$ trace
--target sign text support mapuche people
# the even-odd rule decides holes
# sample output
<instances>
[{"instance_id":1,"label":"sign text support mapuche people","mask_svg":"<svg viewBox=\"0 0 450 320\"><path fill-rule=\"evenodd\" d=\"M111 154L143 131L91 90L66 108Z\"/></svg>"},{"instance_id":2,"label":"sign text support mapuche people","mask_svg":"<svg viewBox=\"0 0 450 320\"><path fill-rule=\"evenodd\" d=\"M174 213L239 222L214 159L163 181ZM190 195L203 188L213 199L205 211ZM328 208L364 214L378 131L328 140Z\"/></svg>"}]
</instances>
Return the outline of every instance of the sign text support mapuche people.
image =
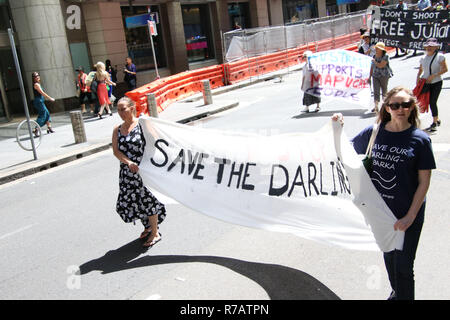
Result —
<instances>
[{"instance_id":1,"label":"sign text support mapuche people","mask_svg":"<svg viewBox=\"0 0 450 320\"><path fill-rule=\"evenodd\" d=\"M366 106L369 102L370 98L370 86L368 81L372 59L368 56L354 52L345 50L338 49L314 53L308 57L308 60L304 67L309 86L305 91L306 93L326 99L342 99L349 102Z\"/></svg>"}]
</instances>

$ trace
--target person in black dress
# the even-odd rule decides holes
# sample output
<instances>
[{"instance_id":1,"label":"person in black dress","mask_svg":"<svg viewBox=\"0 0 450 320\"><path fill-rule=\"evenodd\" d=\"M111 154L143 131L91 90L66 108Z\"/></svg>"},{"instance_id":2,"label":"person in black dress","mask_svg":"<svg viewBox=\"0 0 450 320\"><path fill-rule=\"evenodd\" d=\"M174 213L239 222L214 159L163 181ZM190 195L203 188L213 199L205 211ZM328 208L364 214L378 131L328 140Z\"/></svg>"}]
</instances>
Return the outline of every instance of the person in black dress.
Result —
<instances>
[{"instance_id":1,"label":"person in black dress","mask_svg":"<svg viewBox=\"0 0 450 320\"><path fill-rule=\"evenodd\" d=\"M124 122L113 129L112 146L114 155L120 160L119 193L116 206L116 210L124 222L133 222L137 219L141 220L144 230L139 238L145 240L143 247L151 247L162 239L161 235L158 230L158 225L166 218L166 210L164 205L158 201L154 195L143 185L143 181L138 173L146 142L140 125L136 116L136 109L134 101L127 97L124 97L119 100L117 105L118 113Z\"/></svg>"}]
</instances>

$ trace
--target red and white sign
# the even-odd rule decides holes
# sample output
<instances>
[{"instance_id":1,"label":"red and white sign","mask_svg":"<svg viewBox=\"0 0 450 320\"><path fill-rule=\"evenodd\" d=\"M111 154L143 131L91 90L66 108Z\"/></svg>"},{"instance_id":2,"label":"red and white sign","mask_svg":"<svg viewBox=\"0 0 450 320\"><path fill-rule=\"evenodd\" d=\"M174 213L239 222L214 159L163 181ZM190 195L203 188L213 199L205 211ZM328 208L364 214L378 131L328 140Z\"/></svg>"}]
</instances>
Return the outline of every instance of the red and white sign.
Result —
<instances>
[{"instance_id":1,"label":"red and white sign","mask_svg":"<svg viewBox=\"0 0 450 320\"><path fill-rule=\"evenodd\" d=\"M148 20L147 22L149 30L150 35L155 36L159 35L157 33L156 25L155 21L152 21Z\"/></svg>"}]
</instances>

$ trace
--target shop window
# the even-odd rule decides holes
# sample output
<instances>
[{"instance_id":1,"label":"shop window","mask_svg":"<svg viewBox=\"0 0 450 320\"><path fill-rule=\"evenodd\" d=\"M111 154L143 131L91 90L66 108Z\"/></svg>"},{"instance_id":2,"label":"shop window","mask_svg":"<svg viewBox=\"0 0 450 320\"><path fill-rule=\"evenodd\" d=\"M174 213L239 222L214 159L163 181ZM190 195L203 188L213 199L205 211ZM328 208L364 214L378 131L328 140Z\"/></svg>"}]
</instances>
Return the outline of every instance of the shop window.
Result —
<instances>
[{"instance_id":1,"label":"shop window","mask_svg":"<svg viewBox=\"0 0 450 320\"><path fill-rule=\"evenodd\" d=\"M202 61L203 60L215 58L214 51L211 31L212 29L208 5L181 5L185 37L188 62Z\"/></svg>"},{"instance_id":2,"label":"shop window","mask_svg":"<svg viewBox=\"0 0 450 320\"><path fill-rule=\"evenodd\" d=\"M0 0L0 30L6 30L11 27L10 22L12 20L10 12L6 0Z\"/></svg>"},{"instance_id":3,"label":"shop window","mask_svg":"<svg viewBox=\"0 0 450 320\"><path fill-rule=\"evenodd\" d=\"M231 28L235 30L238 29L245 29L250 27L249 7L249 3L235 3L231 4L228 4L228 12L230 20L230 24Z\"/></svg>"},{"instance_id":4,"label":"shop window","mask_svg":"<svg viewBox=\"0 0 450 320\"><path fill-rule=\"evenodd\" d=\"M302 22L305 20L316 18L318 17L318 13L316 5L317 1L307 0L282 0L283 18L285 24L289 23L293 23Z\"/></svg>"},{"instance_id":5,"label":"shop window","mask_svg":"<svg viewBox=\"0 0 450 320\"><path fill-rule=\"evenodd\" d=\"M145 15L151 13L152 15L152 19L156 20L157 31L158 35L153 37L156 60L157 60L158 67L166 67L166 57L164 48L161 23L160 22L159 6L155 5L155 6L121 6L123 22L125 28L125 32L128 54L132 59L138 71L153 69L155 68L149 32L146 22L142 18L143 24L127 24L127 18Z\"/></svg>"},{"instance_id":6,"label":"shop window","mask_svg":"<svg viewBox=\"0 0 450 320\"><path fill-rule=\"evenodd\" d=\"M337 4L336 5L336 0L327 0L326 3L326 8L327 16L332 16L338 14L339 14L339 10Z\"/></svg>"}]
</instances>

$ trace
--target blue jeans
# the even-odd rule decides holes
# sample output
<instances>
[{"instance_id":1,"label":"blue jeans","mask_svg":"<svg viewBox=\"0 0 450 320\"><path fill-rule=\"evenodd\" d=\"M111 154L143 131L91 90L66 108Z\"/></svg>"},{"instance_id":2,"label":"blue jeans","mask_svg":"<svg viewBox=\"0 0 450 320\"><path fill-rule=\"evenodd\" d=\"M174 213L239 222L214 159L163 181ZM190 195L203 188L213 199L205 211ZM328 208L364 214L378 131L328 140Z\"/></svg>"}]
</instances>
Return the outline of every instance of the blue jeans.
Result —
<instances>
[{"instance_id":1,"label":"blue jeans","mask_svg":"<svg viewBox=\"0 0 450 320\"><path fill-rule=\"evenodd\" d=\"M414 300L415 296L414 284L414 274L413 269L416 252L424 219L424 215L425 203L424 203L412 225L406 230L405 235L403 249L384 253L384 259L389 279L392 289L395 294L395 300Z\"/></svg>"},{"instance_id":2,"label":"blue jeans","mask_svg":"<svg viewBox=\"0 0 450 320\"><path fill-rule=\"evenodd\" d=\"M126 81L128 85L128 89L131 90L137 89L136 88L136 79L130 79Z\"/></svg>"}]
</instances>

